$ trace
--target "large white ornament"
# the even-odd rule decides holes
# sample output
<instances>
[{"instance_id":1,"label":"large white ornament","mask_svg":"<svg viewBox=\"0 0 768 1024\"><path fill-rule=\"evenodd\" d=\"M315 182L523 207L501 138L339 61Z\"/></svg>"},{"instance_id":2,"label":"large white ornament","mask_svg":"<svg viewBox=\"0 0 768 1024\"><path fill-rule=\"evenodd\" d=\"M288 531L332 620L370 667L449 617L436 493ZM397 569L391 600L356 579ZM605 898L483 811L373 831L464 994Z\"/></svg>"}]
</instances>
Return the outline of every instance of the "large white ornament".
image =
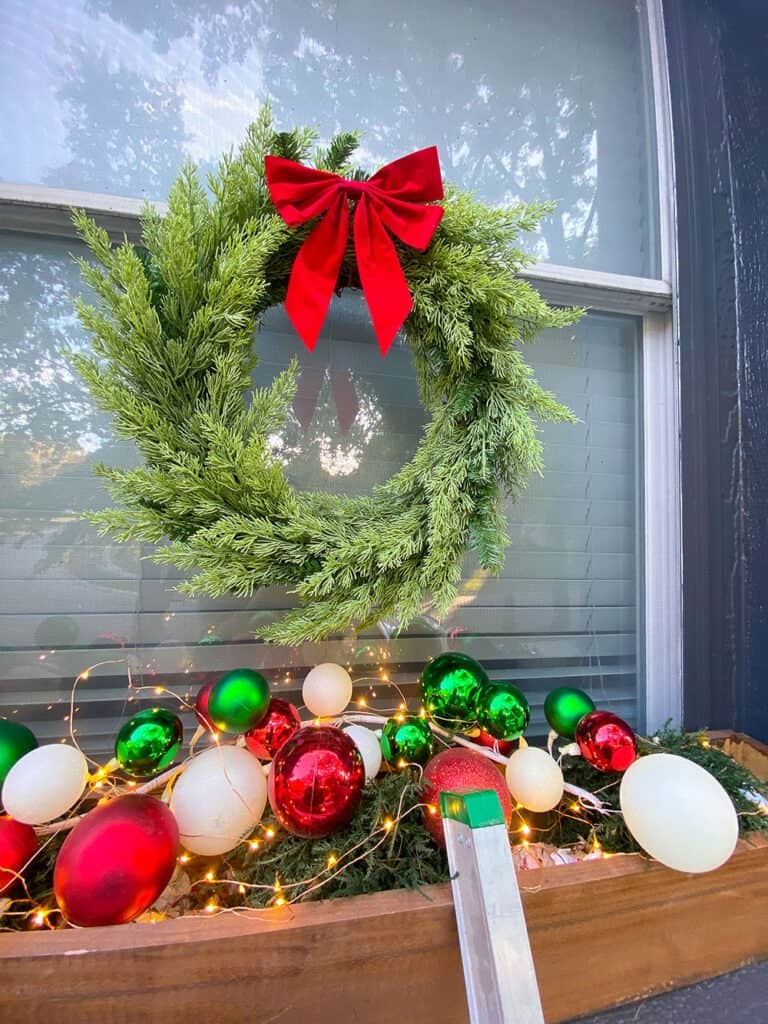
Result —
<instances>
[{"instance_id":1,"label":"large white ornament","mask_svg":"<svg viewBox=\"0 0 768 1024\"><path fill-rule=\"evenodd\" d=\"M726 862L734 851L738 837L738 819L733 803L721 784L702 767L683 757L665 753L642 756L632 764L623 775L620 790L620 803L627 827L637 842L649 855L669 867L682 872L701 873L716 869Z\"/></svg>"},{"instance_id":2,"label":"large white ornament","mask_svg":"<svg viewBox=\"0 0 768 1024\"><path fill-rule=\"evenodd\" d=\"M261 819L267 801L267 785L261 763L245 748L232 746L215 746L194 757L175 784L170 805L178 823L182 845L192 853L208 856L223 854L234 848L246 834L250 832Z\"/></svg>"},{"instance_id":3,"label":"large white ornament","mask_svg":"<svg viewBox=\"0 0 768 1024\"><path fill-rule=\"evenodd\" d=\"M545 812L557 806L562 798L564 786L563 775L559 765L545 750L530 746L518 748L510 757L505 772L507 785L513 798L525 808L534 812Z\"/></svg>"},{"instance_id":4,"label":"large white ornament","mask_svg":"<svg viewBox=\"0 0 768 1024\"><path fill-rule=\"evenodd\" d=\"M341 666L334 663L322 663L311 669L304 680L302 695L305 706L315 717L322 718L333 717L341 715L351 701L353 689L350 674Z\"/></svg>"},{"instance_id":5,"label":"large white ornament","mask_svg":"<svg viewBox=\"0 0 768 1024\"><path fill-rule=\"evenodd\" d=\"M382 754L379 736L370 729L360 725L352 725L346 727L344 731L348 734L360 751L364 764L366 779L367 783L375 778L381 769L382 759Z\"/></svg>"},{"instance_id":6,"label":"large white ornament","mask_svg":"<svg viewBox=\"0 0 768 1024\"><path fill-rule=\"evenodd\" d=\"M12 818L29 825L42 825L59 817L71 809L82 795L88 776L87 762L83 754L74 746L62 744L48 744L30 751L14 764L6 777L2 791L2 802L4 810Z\"/></svg>"}]
</instances>

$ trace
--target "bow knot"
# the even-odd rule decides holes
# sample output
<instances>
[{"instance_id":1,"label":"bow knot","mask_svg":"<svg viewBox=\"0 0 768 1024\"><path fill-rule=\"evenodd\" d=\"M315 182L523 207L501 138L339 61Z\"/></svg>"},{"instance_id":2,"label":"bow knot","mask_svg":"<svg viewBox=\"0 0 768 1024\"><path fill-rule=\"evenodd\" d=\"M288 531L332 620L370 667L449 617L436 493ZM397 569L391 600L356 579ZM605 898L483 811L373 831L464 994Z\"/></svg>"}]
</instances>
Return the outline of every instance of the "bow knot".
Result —
<instances>
[{"instance_id":1,"label":"bow knot","mask_svg":"<svg viewBox=\"0 0 768 1024\"><path fill-rule=\"evenodd\" d=\"M412 299L391 235L412 248L423 250L428 246L445 211L441 207L422 204L444 198L436 147L429 147L390 163L366 180L351 180L275 156L265 157L266 177L270 195L280 215L290 227L296 227L317 217L321 218L298 251L291 273L285 303L288 315L307 348L313 351L331 300L345 252L349 229L349 200L354 202L353 236L360 279L382 355L386 354L399 329L413 307Z\"/></svg>"}]
</instances>

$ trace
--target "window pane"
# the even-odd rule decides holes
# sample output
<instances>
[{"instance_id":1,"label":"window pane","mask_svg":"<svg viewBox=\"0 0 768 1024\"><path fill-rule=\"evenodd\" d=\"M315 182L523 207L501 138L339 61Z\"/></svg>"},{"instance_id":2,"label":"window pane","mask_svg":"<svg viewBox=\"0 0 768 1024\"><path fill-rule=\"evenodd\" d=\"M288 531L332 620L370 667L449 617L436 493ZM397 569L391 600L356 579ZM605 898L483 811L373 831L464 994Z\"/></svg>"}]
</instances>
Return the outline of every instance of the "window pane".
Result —
<instances>
[{"instance_id":1,"label":"window pane","mask_svg":"<svg viewBox=\"0 0 768 1024\"><path fill-rule=\"evenodd\" d=\"M459 598L443 623L426 616L400 637L387 639L388 628L294 649L258 645L252 630L290 605L290 597L279 588L262 591L253 600L191 600L173 591L174 571L141 559L148 551L99 537L78 515L107 501L101 483L92 476L94 462L129 465L135 460L130 445L112 439L107 418L96 410L59 350L88 344L72 314L69 295L81 290L69 243L7 235L0 243L0 688L0 713L27 721L45 739L65 735L72 678L92 663L130 658L135 685L169 684L178 693L194 692L206 675L242 665L264 668L274 686L291 692L312 664L333 659L353 666L353 676L378 678L385 671L411 696L423 662L443 649L459 649L482 659L493 678L517 678L534 704L534 731L543 731L542 702L547 690L567 680L588 689L599 703L638 723L638 574L637 570L639 325L634 318L592 314L573 332L546 333L526 351L542 382L571 406L581 423L543 427L547 471L508 512L511 544L503 577L490 579L469 563ZM296 486L364 493L403 464L415 447L423 420L407 347L396 345L382 361L359 297L347 292L337 303L313 358L306 356L280 310L271 310L256 341L263 358L256 375L266 381L296 353L301 357L301 379L291 421L275 443ZM123 664L98 667L78 691L76 727L89 753L107 751L120 721L132 706ZM376 698L391 706L392 697L379 685Z\"/></svg>"},{"instance_id":2,"label":"window pane","mask_svg":"<svg viewBox=\"0 0 768 1024\"><path fill-rule=\"evenodd\" d=\"M362 162L370 169L419 147L437 143L446 177L492 202L551 197L561 203L538 238L537 255L552 262L648 276L658 274L650 84L645 53L643 5L631 0L484 0L469 5L462 0L380 3L369 0L266 0L4 0L1 17L0 116L5 143L0 149L0 176L9 180L163 199L182 159L188 157L208 168L223 150L240 141L261 100L270 97L281 124L317 124L323 137L339 128L363 130Z\"/></svg>"}]
</instances>

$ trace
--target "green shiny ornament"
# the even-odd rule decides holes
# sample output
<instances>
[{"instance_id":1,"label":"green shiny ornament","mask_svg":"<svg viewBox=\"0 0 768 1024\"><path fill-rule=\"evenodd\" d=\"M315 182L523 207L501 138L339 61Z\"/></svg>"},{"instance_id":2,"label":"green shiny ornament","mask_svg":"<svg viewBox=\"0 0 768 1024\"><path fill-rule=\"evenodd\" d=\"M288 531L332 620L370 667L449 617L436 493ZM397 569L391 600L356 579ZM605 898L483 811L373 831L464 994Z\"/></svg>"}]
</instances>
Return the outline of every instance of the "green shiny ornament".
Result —
<instances>
[{"instance_id":1,"label":"green shiny ornament","mask_svg":"<svg viewBox=\"0 0 768 1024\"><path fill-rule=\"evenodd\" d=\"M38 746L37 740L33 733L27 727L20 723L5 719L0 719L0 788L12 766L23 756Z\"/></svg>"},{"instance_id":2,"label":"green shiny ornament","mask_svg":"<svg viewBox=\"0 0 768 1024\"><path fill-rule=\"evenodd\" d=\"M461 653L448 652L437 656L426 665L420 677L420 695L427 713L443 726L468 728L474 726L476 719L475 709L480 688L489 682L487 674L478 661Z\"/></svg>"},{"instance_id":3,"label":"green shiny ornament","mask_svg":"<svg viewBox=\"0 0 768 1024\"><path fill-rule=\"evenodd\" d=\"M550 728L565 738L574 740L577 725L584 716L595 710L595 704L586 693L576 688L564 686L552 690L547 696L544 703L544 713Z\"/></svg>"},{"instance_id":4,"label":"green shiny ornament","mask_svg":"<svg viewBox=\"0 0 768 1024\"><path fill-rule=\"evenodd\" d=\"M500 741L518 739L524 732L530 720L530 706L526 697L516 686L509 682L499 681L490 683L482 688L478 696L477 707L477 721L481 729Z\"/></svg>"},{"instance_id":5,"label":"green shiny ornament","mask_svg":"<svg viewBox=\"0 0 768 1024\"><path fill-rule=\"evenodd\" d=\"M115 757L122 769L131 775L140 778L152 776L170 765L180 748L183 738L183 727L179 718L166 708L156 707L140 711L123 724L117 736L115 747Z\"/></svg>"},{"instance_id":6,"label":"green shiny ornament","mask_svg":"<svg viewBox=\"0 0 768 1024\"><path fill-rule=\"evenodd\" d=\"M389 720L383 728L381 740L382 753L391 767L403 767L410 763L424 765L431 757L434 745L434 739L428 722L424 718L399 714Z\"/></svg>"},{"instance_id":7,"label":"green shiny ornament","mask_svg":"<svg viewBox=\"0 0 768 1024\"><path fill-rule=\"evenodd\" d=\"M270 698L269 686L265 678L258 672L244 667L227 673L216 682L210 692L208 704L208 715L216 727L221 731L238 734L244 733L258 724L267 712Z\"/></svg>"}]
</instances>

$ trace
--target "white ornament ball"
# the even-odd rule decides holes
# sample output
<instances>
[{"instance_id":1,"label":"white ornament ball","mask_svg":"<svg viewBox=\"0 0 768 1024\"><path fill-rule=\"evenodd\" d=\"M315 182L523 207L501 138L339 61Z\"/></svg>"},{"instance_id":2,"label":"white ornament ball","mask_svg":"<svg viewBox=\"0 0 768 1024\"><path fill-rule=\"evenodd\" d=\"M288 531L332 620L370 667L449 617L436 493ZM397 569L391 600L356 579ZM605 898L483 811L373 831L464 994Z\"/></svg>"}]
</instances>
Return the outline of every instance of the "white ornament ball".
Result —
<instances>
[{"instance_id":1,"label":"white ornament ball","mask_svg":"<svg viewBox=\"0 0 768 1024\"><path fill-rule=\"evenodd\" d=\"M250 832L261 819L267 801L267 784L261 763L247 750L241 747L217 745L195 756L187 766L175 785L170 806L177 820L182 845L192 853L208 856L220 855L234 848L246 834Z\"/></svg>"},{"instance_id":2,"label":"white ornament ball","mask_svg":"<svg viewBox=\"0 0 768 1024\"><path fill-rule=\"evenodd\" d=\"M351 701L353 688L350 674L341 666L334 663L323 663L310 670L303 683L302 694L304 704L315 717L322 718L334 717L342 714Z\"/></svg>"},{"instance_id":3,"label":"white ornament ball","mask_svg":"<svg viewBox=\"0 0 768 1024\"><path fill-rule=\"evenodd\" d=\"M2 802L4 810L12 818L28 825L43 825L63 815L75 805L81 796L86 785L88 774L87 762L83 754L75 746L60 744L49 744L37 748L29 752L13 765L5 779L2 790Z\"/></svg>"},{"instance_id":4,"label":"white ornament ball","mask_svg":"<svg viewBox=\"0 0 768 1024\"><path fill-rule=\"evenodd\" d=\"M558 805L563 795L564 781L560 766L545 750L530 746L524 746L512 753L507 764L505 773L507 785L513 798L525 808L534 812L543 812L551 810Z\"/></svg>"},{"instance_id":5,"label":"white ornament ball","mask_svg":"<svg viewBox=\"0 0 768 1024\"><path fill-rule=\"evenodd\" d=\"M382 754L379 736L370 729L360 725L351 725L346 727L344 731L348 734L360 751L364 763L366 782L370 781L376 777L381 769L382 759Z\"/></svg>"},{"instance_id":6,"label":"white ornament ball","mask_svg":"<svg viewBox=\"0 0 768 1024\"><path fill-rule=\"evenodd\" d=\"M738 819L733 803L721 784L705 769L685 758L660 752L638 758L623 775L620 790L620 804L628 829L645 852L666 866L682 872L701 873L716 869L725 863L734 851L738 837Z\"/></svg>"}]
</instances>

